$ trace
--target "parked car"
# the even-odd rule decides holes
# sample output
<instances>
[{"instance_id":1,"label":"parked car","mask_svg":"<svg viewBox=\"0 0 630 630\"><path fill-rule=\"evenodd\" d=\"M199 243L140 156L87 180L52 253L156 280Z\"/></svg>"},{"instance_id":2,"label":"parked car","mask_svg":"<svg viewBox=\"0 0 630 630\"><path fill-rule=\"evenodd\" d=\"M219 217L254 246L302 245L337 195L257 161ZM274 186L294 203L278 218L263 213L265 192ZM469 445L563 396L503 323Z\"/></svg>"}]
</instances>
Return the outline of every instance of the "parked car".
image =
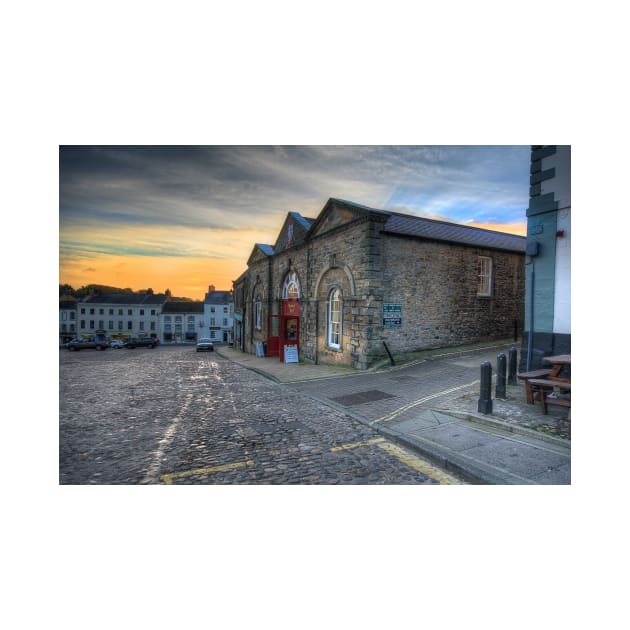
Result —
<instances>
[{"instance_id":1,"label":"parked car","mask_svg":"<svg viewBox=\"0 0 630 630\"><path fill-rule=\"evenodd\" d=\"M139 338L131 338L124 342L124 347L128 349L133 349L137 347L143 347L152 348L158 344L157 338L149 337L143 337Z\"/></svg>"},{"instance_id":2,"label":"parked car","mask_svg":"<svg viewBox=\"0 0 630 630\"><path fill-rule=\"evenodd\" d=\"M88 349L105 350L110 347L110 342L106 339L101 339L93 336L89 337L76 338L64 345L68 350L75 351L83 349Z\"/></svg>"},{"instance_id":3,"label":"parked car","mask_svg":"<svg viewBox=\"0 0 630 630\"><path fill-rule=\"evenodd\" d=\"M123 347L124 346L124 342L120 340L112 340L110 344L110 347L113 349L118 349Z\"/></svg>"},{"instance_id":4,"label":"parked car","mask_svg":"<svg viewBox=\"0 0 630 630\"><path fill-rule=\"evenodd\" d=\"M208 338L201 338L197 343L196 347L196 351L198 352L203 351L213 351L213 342Z\"/></svg>"}]
</instances>

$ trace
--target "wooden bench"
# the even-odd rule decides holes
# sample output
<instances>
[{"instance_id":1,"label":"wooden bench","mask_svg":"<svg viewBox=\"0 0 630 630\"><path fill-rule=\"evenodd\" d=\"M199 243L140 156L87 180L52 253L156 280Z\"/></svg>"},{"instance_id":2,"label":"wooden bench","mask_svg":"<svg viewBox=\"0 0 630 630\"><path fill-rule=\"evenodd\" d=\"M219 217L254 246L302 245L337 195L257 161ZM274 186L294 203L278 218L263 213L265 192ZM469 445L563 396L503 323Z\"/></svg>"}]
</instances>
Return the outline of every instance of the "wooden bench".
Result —
<instances>
[{"instance_id":1,"label":"wooden bench","mask_svg":"<svg viewBox=\"0 0 630 630\"><path fill-rule=\"evenodd\" d=\"M530 383L530 379L543 379L548 376L551 372L551 368L547 369L540 369L521 373L517 374L517 378L525 381L526 393L526 397L527 403L532 404L534 403L534 401Z\"/></svg>"},{"instance_id":2,"label":"wooden bench","mask_svg":"<svg viewBox=\"0 0 630 630\"><path fill-rule=\"evenodd\" d=\"M530 379L529 381L531 388L533 400L538 395L543 413L547 415L547 405L550 404L571 408L570 398L557 398L552 396L554 389L558 389L563 393L570 393L571 389L570 382L561 381L549 379Z\"/></svg>"}]
</instances>

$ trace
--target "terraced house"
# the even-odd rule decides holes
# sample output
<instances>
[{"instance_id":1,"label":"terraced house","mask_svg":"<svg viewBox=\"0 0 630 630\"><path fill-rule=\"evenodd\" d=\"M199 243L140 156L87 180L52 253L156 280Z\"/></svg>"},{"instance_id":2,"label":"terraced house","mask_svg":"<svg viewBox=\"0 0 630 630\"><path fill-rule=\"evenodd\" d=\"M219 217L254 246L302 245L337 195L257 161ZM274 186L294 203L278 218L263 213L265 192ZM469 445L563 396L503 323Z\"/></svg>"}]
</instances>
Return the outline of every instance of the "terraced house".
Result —
<instances>
[{"instance_id":1,"label":"terraced house","mask_svg":"<svg viewBox=\"0 0 630 630\"><path fill-rule=\"evenodd\" d=\"M288 214L274 244L255 244L248 260L247 269L234 283L235 346L245 352L276 356L283 361L301 358L317 363L348 365L364 370L386 355L509 337L523 330L525 237L371 208L331 197L315 220L292 211Z\"/></svg>"},{"instance_id":2,"label":"terraced house","mask_svg":"<svg viewBox=\"0 0 630 630\"><path fill-rule=\"evenodd\" d=\"M123 339L131 337L158 336L159 322L159 317L162 307L168 299L169 294L155 294L150 289L145 293L96 294L77 302L77 336L92 334L100 332L117 339Z\"/></svg>"},{"instance_id":3,"label":"terraced house","mask_svg":"<svg viewBox=\"0 0 630 630\"><path fill-rule=\"evenodd\" d=\"M172 300L165 303L162 307L160 318L160 327L161 341L166 344L173 343L195 343L199 338L204 336L204 305L202 301L180 300Z\"/></svg>"}]
</instances>

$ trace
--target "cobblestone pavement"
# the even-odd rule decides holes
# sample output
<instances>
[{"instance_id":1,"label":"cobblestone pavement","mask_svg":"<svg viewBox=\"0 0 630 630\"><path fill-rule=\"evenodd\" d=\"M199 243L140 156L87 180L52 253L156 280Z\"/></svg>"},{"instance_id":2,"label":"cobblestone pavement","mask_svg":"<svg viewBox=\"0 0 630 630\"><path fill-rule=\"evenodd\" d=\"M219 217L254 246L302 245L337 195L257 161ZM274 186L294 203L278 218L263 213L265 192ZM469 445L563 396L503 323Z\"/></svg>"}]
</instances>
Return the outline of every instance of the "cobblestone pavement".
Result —
<instances>
[{"instance_id":1,"label":"cobblestone pavement","mask_svg":"<svg viewBox=\"0 0 630 630\"><path fill-rule=\"evenodd\" d=\"M456 478L377 434L375 430L299 391L292 385L277 384L213 353L199 354L189 347L160 347L152 349L60 352L60 484L415 484L462 483Z\"/></svg>"}]
</instances>

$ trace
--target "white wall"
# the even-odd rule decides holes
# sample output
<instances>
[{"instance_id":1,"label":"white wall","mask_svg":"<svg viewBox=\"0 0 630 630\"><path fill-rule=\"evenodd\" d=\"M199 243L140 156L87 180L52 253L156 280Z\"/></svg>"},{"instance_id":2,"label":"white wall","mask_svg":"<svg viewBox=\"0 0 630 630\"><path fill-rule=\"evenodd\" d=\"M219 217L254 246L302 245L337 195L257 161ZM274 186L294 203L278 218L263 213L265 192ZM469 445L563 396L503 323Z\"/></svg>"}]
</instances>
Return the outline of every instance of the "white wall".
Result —
<instances>
[{"instance_id":1,"label":"white wall","mask_svg":"<svg viewBox=\"0 0 630 630\"><path fill-rule=\"evenodd\" d=\"M571 334L571 151L569 146L558 146L556 154L542 159L542 170L555 168L555 177L541 182L541 194L553 192L555 200L558 202L557 231L564 231L564 236L556 238L555 282L554 313L553 333Z\"/></svg>"},{"instance_id":2,"label":"white wall","mask_svg":"<svg viewBox=\"0 0 630 630\"><path fill-rule=\"evenodd\" d=\"M564 236L556 238L555 285L554 318L553 333L571 334L571 209L567 208L558 212L557 223L557 230L564 230Z\"/></svg>"}]
</instances>

